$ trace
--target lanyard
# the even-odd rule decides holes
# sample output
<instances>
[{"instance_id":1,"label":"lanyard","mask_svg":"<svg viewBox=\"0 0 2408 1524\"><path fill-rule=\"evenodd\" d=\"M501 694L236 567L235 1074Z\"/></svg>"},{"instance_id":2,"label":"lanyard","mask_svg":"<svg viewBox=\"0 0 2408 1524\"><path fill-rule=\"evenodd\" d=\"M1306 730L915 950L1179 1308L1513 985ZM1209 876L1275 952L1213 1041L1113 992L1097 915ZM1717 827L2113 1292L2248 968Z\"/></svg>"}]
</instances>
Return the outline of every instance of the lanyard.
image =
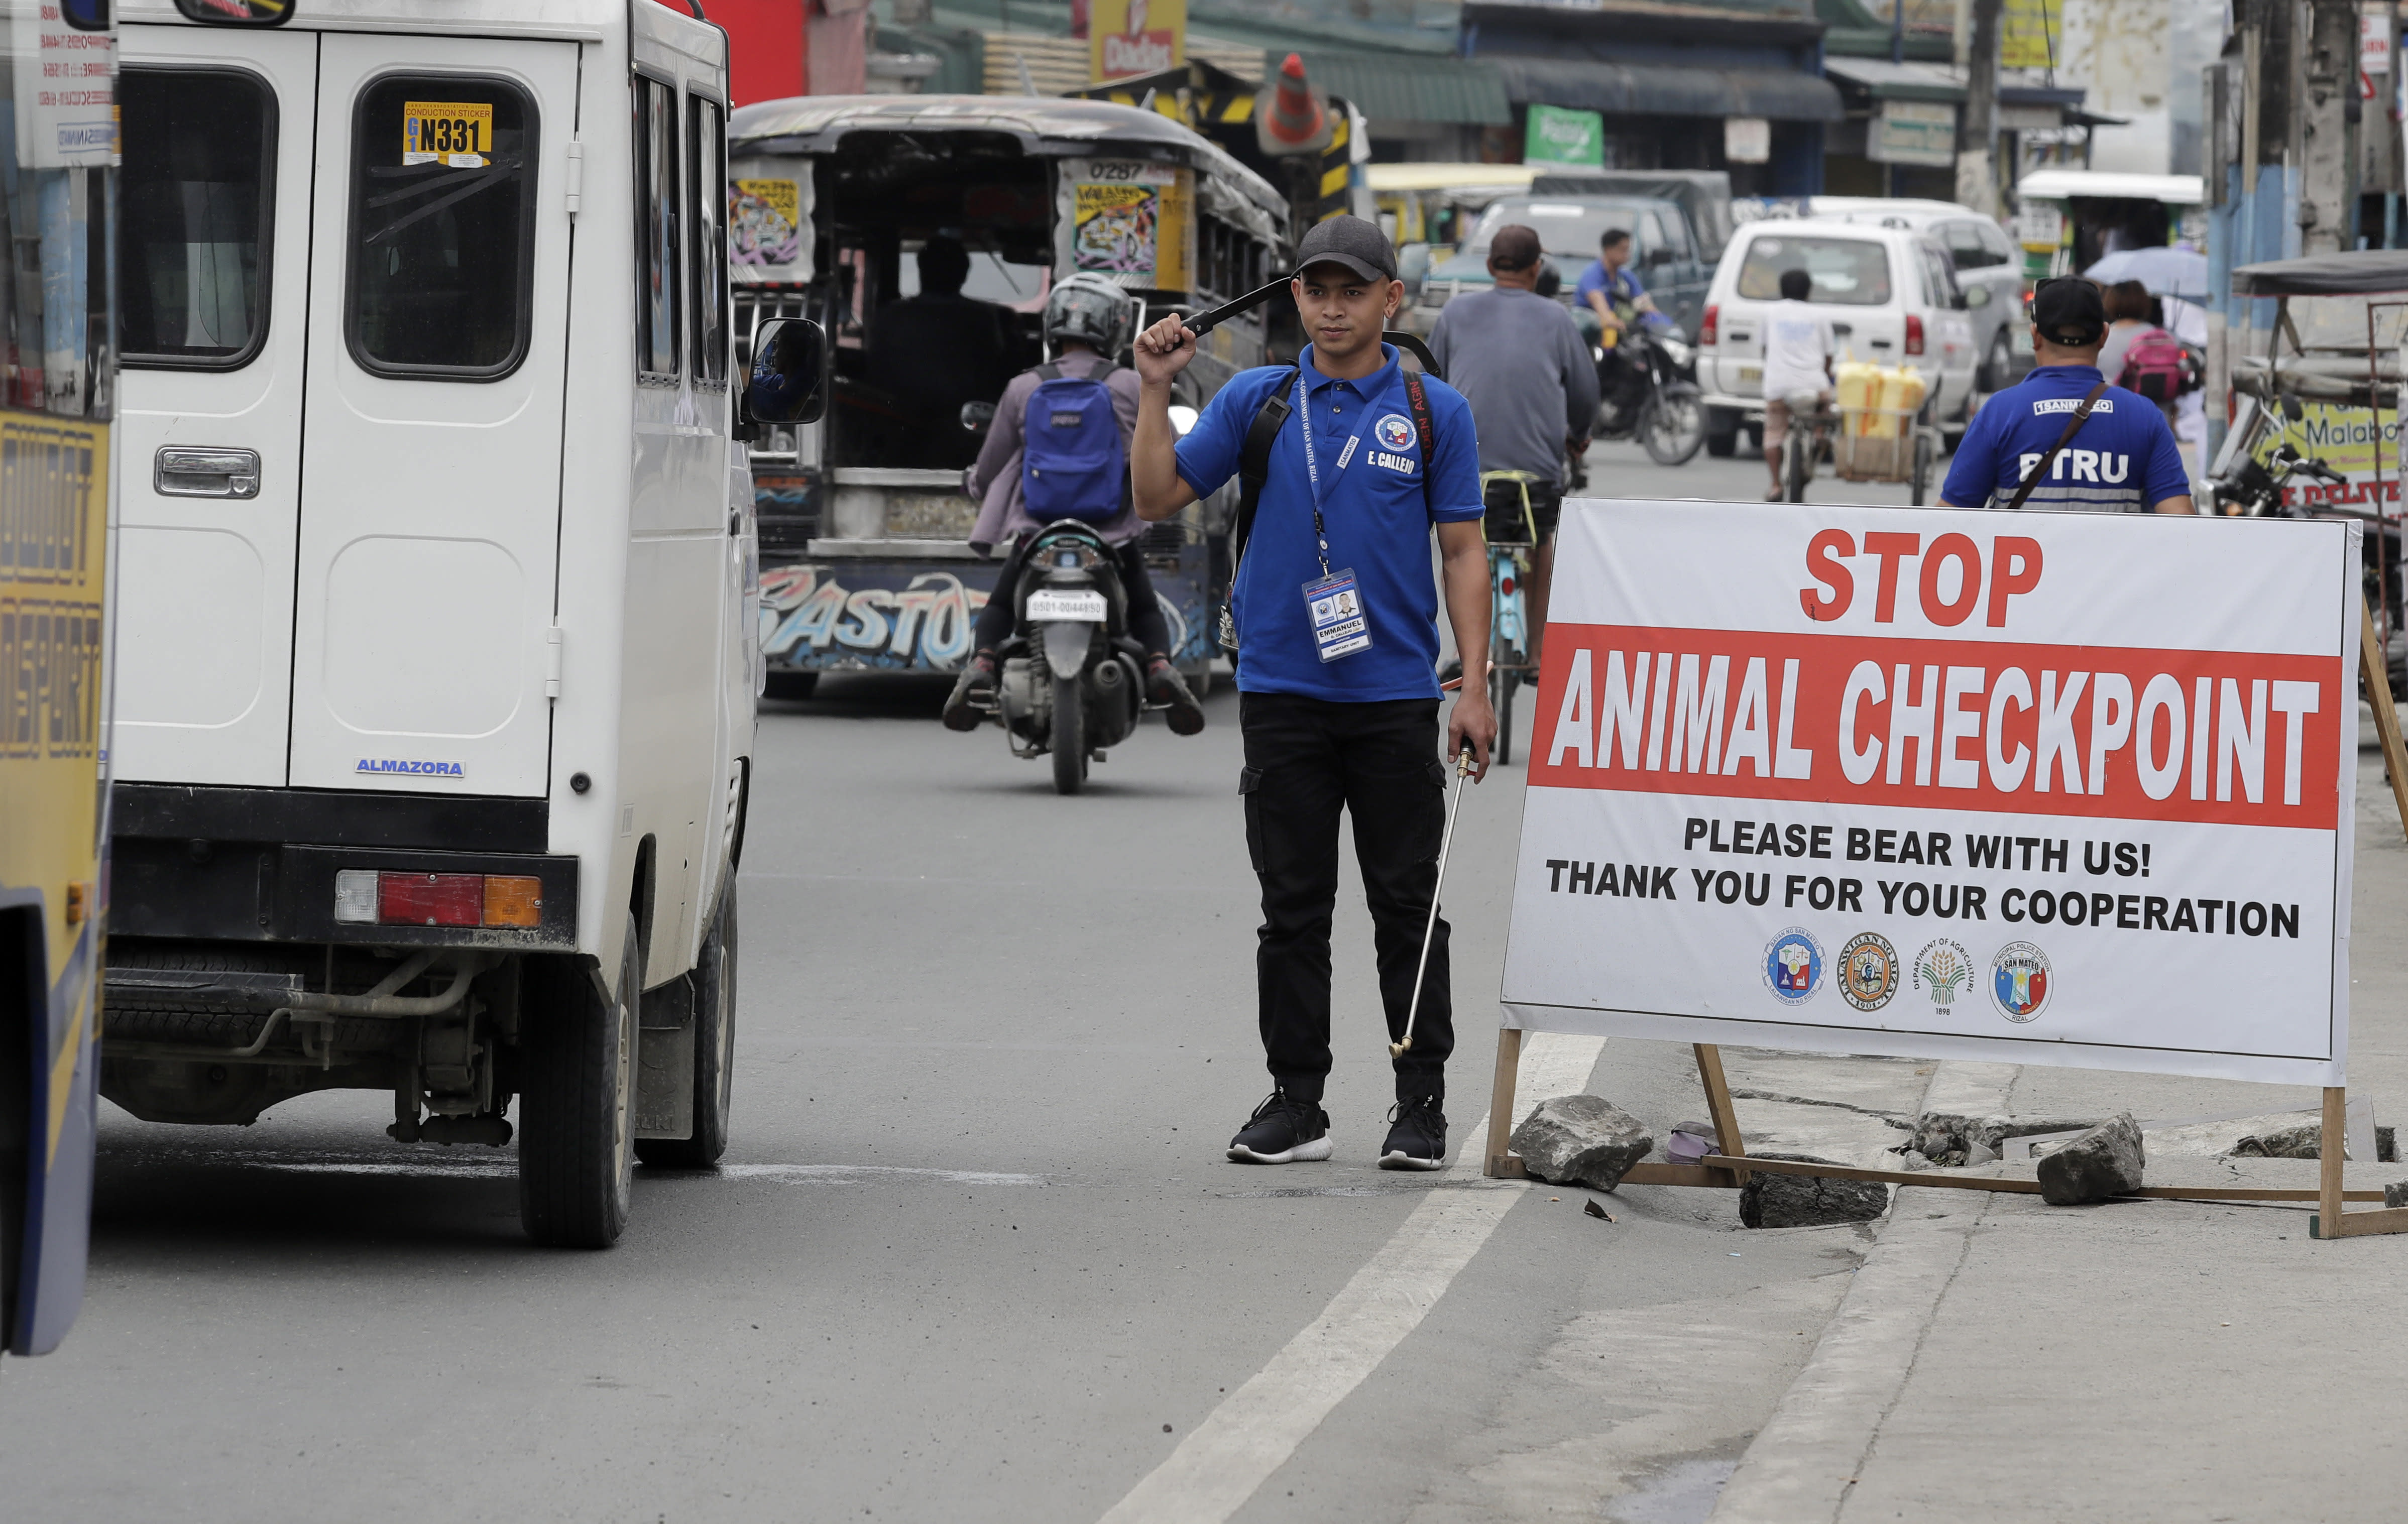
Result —
<instances>
[{"instance_id":1,"label":"lanyard","mask_svg":"<svg viewBox=\"0 0 2408 1524\"><path fill-rule=\"evenodd\" d=\"M1318 469L1313 421L1310 407L1304 372L1299 368L1297 380L1297 411L1300 424L1313 508L1313 526L1321 569L1325 578L1331 576L1326 525L1322 510L1325 494ZM1333 480L1350 465L1360 439L1359 432L1348 439L1333 469ZM1371 403L1367 398L1365 410L1369 412Z\"/></svg>"}]
</instances>

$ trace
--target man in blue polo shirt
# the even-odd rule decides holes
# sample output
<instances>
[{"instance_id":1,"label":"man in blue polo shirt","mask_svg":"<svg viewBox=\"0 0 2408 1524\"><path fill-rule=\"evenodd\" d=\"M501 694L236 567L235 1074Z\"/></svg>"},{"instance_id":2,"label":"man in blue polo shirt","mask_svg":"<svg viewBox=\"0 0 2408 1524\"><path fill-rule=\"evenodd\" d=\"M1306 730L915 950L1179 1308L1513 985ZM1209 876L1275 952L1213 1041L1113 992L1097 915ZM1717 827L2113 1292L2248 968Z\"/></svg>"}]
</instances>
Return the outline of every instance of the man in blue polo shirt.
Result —
<instances>
[{"instance_id":1,"label":"man in blue polo shirt","mask_svg":"<svg viewBox=\"0 0 2408 1524\"><path fill-rule=\"evenodd\" d=\"M2052 509L2062 510L2193 513L2192 489L2178 445L2157 405L2131 391L2108 384L2096 364L2108 329L2100 290L2086 279L2068 276L2041 281L2030 303L2037 366L2022 382L1988 397L1968 428L1942 490L1942 506ZM2040 470L2047 467L2019 505L2014 500L2025 480ZM2093 394L2090 410L2069 439L2065 433Z\"/></svg>"},{"instance_id":2,"label":"man in blue polo shirt","mask_svg":"<svg viewBox=\"0 0 2408 1524\"><path fill-rule=\"evenodd\" d=\"M1390 243L1371 223L1342 215L1314 225L1299 244L1293 292L1310 342L1297 366L1254 368L1231 379L1176 442L1168 412L1172 381L1196 354L1196 338L1175 316L1154 325L1134 345L1142 394L1130 460L1134 505L1144 519L1160 520L1216 490L1240 471L1246 438L1268 405L1278 431L1232 591L1245 764L1239 785L1264 910L1257 956L1260 1028L1275 1089L1228 1145L1232 1160L1277 1164L1332 1157L1323 1090L1330 1066L1330 935L1338 881L1339 814L1348 812L1374 927L1379 983L1392 1040L1404 1032L1437 881L1448 768L1439 760L1436 598L1429 561L1433 525L1442 558L1448 612L1466 673L1485 672L1490 609L1475 429L1468 403L1439 380L1408 377L1380 335L1404 295ZM1437 1170L1445 1158L1444 1064L1453 1047L1446 921L1433 930L1412 1048L1395 1061L1397 1103L1380 1161L1383 1168ZM1497 726L1482 681L1465 683L1447 724L1446 756L1470 749L1484 775Z\"/></svg>"}]
</instances>

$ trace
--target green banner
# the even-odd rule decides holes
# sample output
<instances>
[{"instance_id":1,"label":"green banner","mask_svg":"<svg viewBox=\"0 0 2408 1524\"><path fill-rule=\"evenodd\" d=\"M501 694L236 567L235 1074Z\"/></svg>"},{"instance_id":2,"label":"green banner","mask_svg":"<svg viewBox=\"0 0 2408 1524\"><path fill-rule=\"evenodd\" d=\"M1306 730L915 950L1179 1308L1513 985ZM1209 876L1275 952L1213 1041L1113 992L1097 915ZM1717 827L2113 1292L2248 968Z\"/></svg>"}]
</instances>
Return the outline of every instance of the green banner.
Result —
<instances>
[{"instance_id":1,"label":"green banner","mask_svg":"<svg viewBox=\"0 0 2408 1524\"><path fill-rule=\"evenodd\" d=\"M1535 105L1528 106L1526 130L1525 163L1603 166L1603 126L1600 113Z\"/></svg>"}]
</instances>

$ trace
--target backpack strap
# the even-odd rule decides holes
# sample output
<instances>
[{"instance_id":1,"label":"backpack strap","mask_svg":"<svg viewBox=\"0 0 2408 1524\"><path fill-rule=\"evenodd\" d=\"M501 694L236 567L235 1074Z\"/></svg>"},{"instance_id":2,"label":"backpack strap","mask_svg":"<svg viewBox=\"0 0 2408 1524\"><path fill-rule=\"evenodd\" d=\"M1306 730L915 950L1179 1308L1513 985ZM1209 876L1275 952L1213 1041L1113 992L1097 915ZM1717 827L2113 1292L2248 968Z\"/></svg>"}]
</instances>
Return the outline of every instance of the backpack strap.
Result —
<instances>
[{"instance_id":1,"label":"backpack strap","mask_svg":"<svg viewBox=\"0 0 2408 1524\"><path fill-rule=\"evenodd\" d=\"M1287 399L1297 374L1297 367L1290 367L1266 396L1254 415L1241 446L1239 466L1240 492L1230 539L1232 588L1248 541L1260 497L1268 474L1275 439L1295 410Z\"/></svg>"},{"instance_id":2,"label":"backpack strap","mask_svg":"<svg viewBox=\"0 0 2408 1524\"><path fill-rule=\"evenodd\" d=\"M1410 410L1416 431L1423 462L1422 482L1426 514L1433 513L1430 482L1433 458L1434 427L1421 372L1405 367L1401 375L1408 394Z\"/></svg>"},{"instance_id":3,"label":"backpack strap","mask_svg":"<svg viewBox=\"0 0 2408 1524\"><path fill-rule=\"evenodd\" d=\"M1034 372L1040 384L1062 379L1063 374L1058 365L1051 362L1035 368Z\"/></svg>"},{"instance_id":4,"label":"backpack strap","mask_svg":"<svg viewBox=\"0 0 2408 1524\"><path fill-rule=\"evenodd\" d=\"M2054 462L2087 419L2099 399L2108 388L2109 383L2102 379L2086 395L2058 438L2042 457L2032 473L2023 481L2006 509L2011 511L2020 510L2038 484L2050 471Z\"/></svg>"}]
</instances>

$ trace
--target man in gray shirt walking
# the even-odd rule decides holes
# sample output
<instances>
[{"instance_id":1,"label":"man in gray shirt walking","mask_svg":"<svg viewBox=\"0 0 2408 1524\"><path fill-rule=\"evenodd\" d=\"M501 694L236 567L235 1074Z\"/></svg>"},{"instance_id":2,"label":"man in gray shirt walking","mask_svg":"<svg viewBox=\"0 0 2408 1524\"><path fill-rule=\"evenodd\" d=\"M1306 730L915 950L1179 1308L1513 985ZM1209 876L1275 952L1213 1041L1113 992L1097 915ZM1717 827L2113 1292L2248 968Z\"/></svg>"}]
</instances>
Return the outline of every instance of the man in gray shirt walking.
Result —
<instances>
[{"instance_id":1,"label":"man in gray shirt walking","mask_svg":"<svg viewBox=\"0 0 2408 1524\"><path fill-rule=\"evenodd\" d=\"M1430 341L1446 379L1470 404L1476 427L1490 539L1523 539L1535 533L1537 542L1528 583L1529 654L1535 670L1545 625L1555 536L1566 476L1567 450L1584 450L1600 401L1595 363L1568 308L1534 291L1542 266L1539 235L1529 226L1508 223L1492 236L1488 264L1496 287L1455 295L1442 309ZM1524 480L1488 478L1495 472L1521 472ZM1531 528L1525 530L1523 506L1526 488Z\"/></svg>"}]
</instances>

